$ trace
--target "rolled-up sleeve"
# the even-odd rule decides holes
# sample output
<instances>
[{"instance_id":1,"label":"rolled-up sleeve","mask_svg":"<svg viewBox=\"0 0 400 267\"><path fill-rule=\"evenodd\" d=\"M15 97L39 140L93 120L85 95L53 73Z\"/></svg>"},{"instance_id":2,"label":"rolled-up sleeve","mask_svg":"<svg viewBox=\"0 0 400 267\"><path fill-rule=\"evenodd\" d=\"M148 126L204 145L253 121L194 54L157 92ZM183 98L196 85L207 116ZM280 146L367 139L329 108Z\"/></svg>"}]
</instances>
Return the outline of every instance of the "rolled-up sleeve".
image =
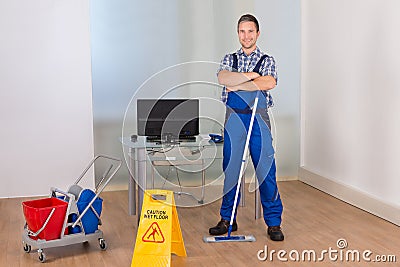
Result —
<instances>
[{"instance_id":1,"label":"rolled-up sleeve","mask_svg":"<svg viewBox=\"0 0 400 267\"><path fill-rule=\"evenodd\" d=\"M271 76L275 78L276 82L278 82L278 76L277 72L275 59L271 56L267 56L262 65L261 66L261 70L262 76Z\"/></svg>"},{"instance_id":2,"label":"rolled-up sleeve","mask_svg":"<svg viewBox=\"0 0 400 267\"><path fill-rule=\"evenodd\" d=\"M219 72L223 70L233 71L232 70L233 60L233 56L230 54L226 54L228 55L225 55L221 62L216 74L218 75Z\"/></svg>"}]
</instances>

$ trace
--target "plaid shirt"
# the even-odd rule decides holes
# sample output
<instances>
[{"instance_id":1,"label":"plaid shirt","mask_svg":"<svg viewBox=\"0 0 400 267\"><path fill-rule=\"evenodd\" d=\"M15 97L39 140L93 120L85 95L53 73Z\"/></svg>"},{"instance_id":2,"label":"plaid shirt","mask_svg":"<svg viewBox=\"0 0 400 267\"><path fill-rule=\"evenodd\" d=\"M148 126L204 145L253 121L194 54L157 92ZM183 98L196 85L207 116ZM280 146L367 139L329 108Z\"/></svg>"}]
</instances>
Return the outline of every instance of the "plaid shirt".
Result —
<instances>
[{"instance_id":1,"label":"plaid shirt","mask_svg":"<svg viewBox=\"0 0 400 267\"><path fill-rule=\"evenodd\" d=\"M227 54L223 59L217 72L217 74L222 70L234 71L241 72L251 72L255 67L257 63L264 54L257 46L256 48L248 57L243 51L241 47L236 53L238 60L238 70L233 70L232 66L233 64L233 54ZM271 56L268 55L262 63L260 68L260 72L261 76L266 76L268 75L274 77L277 82L278 80L275 59ZM269 91L263 91L266 98L268 107L273 107L273 99ZM222 91L221 100L226 103L228 95L225 86Z\"/></svg>"}]
</instances>

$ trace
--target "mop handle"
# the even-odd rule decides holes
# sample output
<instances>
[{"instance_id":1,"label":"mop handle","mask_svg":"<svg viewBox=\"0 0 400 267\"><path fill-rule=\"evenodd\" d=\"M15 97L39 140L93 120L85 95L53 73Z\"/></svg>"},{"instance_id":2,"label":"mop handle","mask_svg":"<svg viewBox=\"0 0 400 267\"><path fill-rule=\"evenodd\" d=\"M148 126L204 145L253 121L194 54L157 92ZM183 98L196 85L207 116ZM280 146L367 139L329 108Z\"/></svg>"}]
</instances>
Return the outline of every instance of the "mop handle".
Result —
<instances>
[{"instance_id":1,"label":"mop handle","mask_svg":"<svg viewBox=\"0 0 400 267\"><path fill-rule=\"evenodd\" d=\"M230 237L231 232L237 204L238 197L240 189L241 183L242 178L245 167L245 164L248 151L249 144L253 126L255 116L258 104L259 96L259 92L261 91L257 91L257 94L254 103L252 111L252 115L250 121L248 132L247 134L245 146L242 158L241 166L239 175L238 180L234 202L234 203L231 215L230 224L228 231L228 237Z\"/></svg>"}]
</instances>

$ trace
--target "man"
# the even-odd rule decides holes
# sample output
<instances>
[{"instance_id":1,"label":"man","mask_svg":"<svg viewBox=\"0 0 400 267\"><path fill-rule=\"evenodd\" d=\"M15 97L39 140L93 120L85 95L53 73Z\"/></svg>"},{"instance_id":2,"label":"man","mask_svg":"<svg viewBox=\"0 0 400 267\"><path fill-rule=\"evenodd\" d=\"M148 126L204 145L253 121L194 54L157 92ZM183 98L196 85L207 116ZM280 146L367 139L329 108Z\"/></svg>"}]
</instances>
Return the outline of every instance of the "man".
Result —
<instances>
[{"instance_id":1,"label":"man","mask_svg":"<svg viewBox=\"0 0 400 267\"><path fill-rule=\"evenodd\" d=\"M283 208L276 182L276 170L268 112L268 107L272 106L273 102L269 91L276 86L277 76L274 58L265 54L257 47L256 43L260 34L258 21L254 16L247 14L240 17L237 27L238 36L241 47L237 52L225 55L218 71L218 81L224 88L222 98L227 107L225 120L223 158L223 168L225 176L224 185L224 194L220 211L221 219L216 226L209 229L210 235L221 235L227 233L229 227L245 143L255 97L259 90L259 100L249 145L249 150L256 172L265 222L268 226L267 233L273 241L284 241L284 236L281 229L281 217ZM236 231L238 227L236 221L236 211L231 231Z\"/></svg>"}]
</instances>

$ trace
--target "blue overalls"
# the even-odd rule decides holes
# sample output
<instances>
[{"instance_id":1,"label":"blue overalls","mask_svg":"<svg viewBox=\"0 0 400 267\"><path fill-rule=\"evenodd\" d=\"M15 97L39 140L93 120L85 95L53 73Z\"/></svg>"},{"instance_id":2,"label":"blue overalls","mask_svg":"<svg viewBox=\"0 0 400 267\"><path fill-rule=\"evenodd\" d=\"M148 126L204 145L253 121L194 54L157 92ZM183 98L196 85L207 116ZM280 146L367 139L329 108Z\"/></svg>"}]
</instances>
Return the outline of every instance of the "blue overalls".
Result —
<instances>
[{"instance_id":1,"label":"blue overalls","mask_svg":"<svg viewBox=\"0 0 400 267\"><path fill-rule=\"evenodd\" d=\"M251 109L258 91L237 91L235 92L229 92L226 106L226 111L224 135L223 160L223 168L225 176L224 185L224 194L220 212L221 218L230 221L243 154L252 111ZM279 226L281 223L281 217L283 209L276 181L276 168L270 128L270 124L267 107L266 98L260 92L258 105L249 144L250 155L252 159L258 180L261 202L263 209L264 220L268 226ZM257 73L264 58L263 56L255 67L253 71ZM237 70L237 59L234 53L234 64L233 68ZM239 194L238 203L240 199L240 192Z\"/></svg>"}]
</instances>

